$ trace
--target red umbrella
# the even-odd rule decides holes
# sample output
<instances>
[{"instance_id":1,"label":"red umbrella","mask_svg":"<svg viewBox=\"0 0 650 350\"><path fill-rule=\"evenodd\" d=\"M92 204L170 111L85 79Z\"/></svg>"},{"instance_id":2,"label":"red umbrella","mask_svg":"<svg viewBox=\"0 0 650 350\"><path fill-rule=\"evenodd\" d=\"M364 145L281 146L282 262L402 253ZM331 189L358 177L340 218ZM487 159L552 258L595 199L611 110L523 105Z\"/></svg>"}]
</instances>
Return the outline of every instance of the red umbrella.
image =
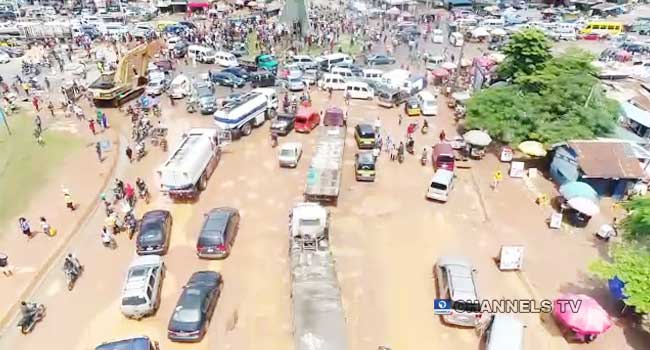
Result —
<instances>
[{"instance_id":1,"label":"red umbrella","mask_svg":"<svg viewBox=\"0 0 650 350\"><path fill-rule=\"evenodd\" d=\"M436 68L431 71L431 74L435 77L440 78L444 78L449 76L449 71L443 68Z\"/></svg>"},{"instance_id":2,"label":"red umbrella","mask_svg":"<svg viewBox=\"0 0 650 350\"><path fill-rule=\"evenodd\" d=\"M613 325L612 321L606 311L591 297L583 294L565 294L556 299L554 303L553 314L557 320L575 332L583 334L601 334L608 330Z\"/></svg>"}]
</instances>

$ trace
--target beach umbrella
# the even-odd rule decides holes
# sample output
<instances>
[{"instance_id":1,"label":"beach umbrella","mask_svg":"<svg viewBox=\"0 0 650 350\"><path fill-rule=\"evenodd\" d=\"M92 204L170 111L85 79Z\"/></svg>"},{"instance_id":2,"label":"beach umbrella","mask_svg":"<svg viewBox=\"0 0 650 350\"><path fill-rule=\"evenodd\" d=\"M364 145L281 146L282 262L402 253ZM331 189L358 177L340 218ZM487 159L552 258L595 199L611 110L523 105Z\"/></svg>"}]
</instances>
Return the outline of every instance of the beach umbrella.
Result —
<instances>
[{"instance_id":1,"label":"beach umbrella","mask_svg":"<svg viewBox=\"0 0 650 350\"><path fill-rule=\"evenodd\" d=\"M496 63L500 63L504 61L506 57L504 54L503 54L495 52L489 54L489 57L493 59Z\"/></svg>"},{"instance_id":2,"label":"beach umbrella","mask_svg":"<svg viewBox=\"0 0 650 350\"><path fill-rule=\"evenodd\" d=\"M244 0L236 0L235 3L235 4L239 6L243 6L244 4Z\"/></svg>"},{"instance_id":3,"label":"beach umbrella","mask_svg":"<svg viewBox=\"0 0 650 350\"><path fill-rule=\"evenodd\" d=\"M402 12L396 7L393 7L386 11L387 14L392 15L398 15Z\"/></svg>"},{"instance_id":4,"label":"beach umbrella","mask_svg":"<svg viewBox=\"0 0 650 350\"><path fill-rule=\"evenodd\" d=\"M445 69L448 70L453 70L457 68L457 65L451 62L445 62L441 64L440 67Z\"/></svg>"},{"instance_id":5,"label":"beach umbrella","mask_svg":"<svg viewBox=\"0 0 650 350\"><path fill-rule=\"evenodd\" d=\"M474 37L485 37L490 35L487 29L482 27L478 27L471 31L471 35Z\"/></svg>"},{"instance_id":6,"label":"beach umbrella","mask_svg":"<svg viewBox=\"0 0 650 350\"><path fill-rule=\"evenodd\" d=\"M504 29L500 28L495 28L491 30L490 34L494 36L505 36L507 33Z\"/></svg>"},{"instance_id":7,"label":"beach umbrella","mask_svg":"<svg viewBox=\"0 0 650 350\"><path fill-rule=\"evenodd\" d=\"M589 185L583 182L576 181L572 181L565 184L560 187L559 191L562 196L567 200L578 197L593 199L597 199L598 195L596 191Z\"/></svg>"},{"instance_id":8,"label":"beach umbrella","mask_svg":"<svg viewBox=\"0 0 650 350\"><path fill-rule=\"evenodd\" d=\"M600 306L598 302L589 296L582 294L564 294L554 301L553 314L556 319L574 332L588 335L591 334L595 335L603 333L609 329L613 324L612 320L604 309ZM571 305L577 306L577 310L571 307Z\"/></svg>"},{"instance_id":9,"label":"beach umbrella","mask_svg":"<svg viewBox=\"0 0 650 350\"><path fill-rule=\"evenodd\" d=\"M492 141L491 137L485 132L480 130L471 130L464 134L463 137L466 142L473 145L483 147L489 145Z\"/></svg>"},{"instance_id":10,"label":"beach umbrella","mask_svg":"<svg viewBox=\"0 0 650 350\"><path fill-rule=\"evenodd\" d=\"M518 149L524 153L528 155L534 156L541 157L545 156L547 153L542 143L535 141L524 141L518 145Z\"/></svg>"},{"instance_id":11,"label":"beach umbrella","mask_svg":"<svg viewBox=\"0 0 650 350\"><path fill-rule=\"evenodd\" d=\"M584 214L589 216L593 216L599 213L600 209L598 204L595 199L591 198L581 197L575 197L568 200L567 203L570 207Z\"/></svg>"},{"instance_id":12,"label":"beach umbrella","mask_svg":"<svg viewBox=\"0 0 650 350\"><path fill-rule=\"evenodd\" d=\"M450 74L448 70L441 68L437 68L433 70L432 69L431 74L434 76L440 78L444 78L449 76Z\"/></svg>"}]
</instances>

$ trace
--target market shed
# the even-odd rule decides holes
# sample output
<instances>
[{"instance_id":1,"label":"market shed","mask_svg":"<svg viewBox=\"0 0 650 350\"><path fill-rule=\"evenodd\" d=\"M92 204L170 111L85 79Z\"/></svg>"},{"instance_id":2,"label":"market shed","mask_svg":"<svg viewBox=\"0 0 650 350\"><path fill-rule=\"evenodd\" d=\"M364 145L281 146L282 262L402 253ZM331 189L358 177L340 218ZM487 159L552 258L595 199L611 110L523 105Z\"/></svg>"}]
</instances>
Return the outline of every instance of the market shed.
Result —
<instances>
[{"instance_id":1,"label":"market shed","mask_svg":"<svg viewBox=\"0 0 650 350\"><path fill-rule=\"evenodd\" d=\"M554 146L554 155L550 165L550 175L559 186L571 181L581 181L589 184L596 190L599 196L609 196L620 198L638 181L645 177L645 170L650 160L650 152L639 146L629 142L605 140L592 140L588 141L571 141Z\"/></svg>"}]
</instances>

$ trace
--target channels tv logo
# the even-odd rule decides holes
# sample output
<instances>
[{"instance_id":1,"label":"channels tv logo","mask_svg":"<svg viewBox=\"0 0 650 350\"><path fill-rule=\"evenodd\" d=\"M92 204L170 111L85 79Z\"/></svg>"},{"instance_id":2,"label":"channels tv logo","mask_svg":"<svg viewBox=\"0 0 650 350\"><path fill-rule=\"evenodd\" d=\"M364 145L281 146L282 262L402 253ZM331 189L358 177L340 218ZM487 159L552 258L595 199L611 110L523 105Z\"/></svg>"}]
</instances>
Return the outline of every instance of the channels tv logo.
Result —
<instances>
[{"instance_id":1,"label":"channels tv logo","mask_svg":"<svg viewBox=\"0 0 650 350\"><path fill-rule=\"evenodd\" d=\"M447 299L435 299L434 302L434 314L437 315L446 315L451 314L451 304L452 306L451 300Z\"/></svg>"}]
</instances>

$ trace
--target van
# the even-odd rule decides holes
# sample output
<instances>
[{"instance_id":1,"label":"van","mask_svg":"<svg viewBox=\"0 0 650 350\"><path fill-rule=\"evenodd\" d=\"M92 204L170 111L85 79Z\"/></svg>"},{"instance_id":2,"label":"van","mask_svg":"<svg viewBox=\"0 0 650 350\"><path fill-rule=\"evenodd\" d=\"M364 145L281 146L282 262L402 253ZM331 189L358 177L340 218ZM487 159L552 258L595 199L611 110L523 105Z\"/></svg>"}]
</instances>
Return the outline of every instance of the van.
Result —
<instances>
[{"instance_id":1,"label":"van","mask_svg":"<svg viewBox=\"0 0 650 350\"><path fill-rule=\"evenodd\" d=\"M464 38L462 34L458 32L453 32L455 33L452 33L449 40L450 40L450 44L454 46L459 47L463 46L464 42Z\"/></svg>"},{"instance_id":2,"label":"van","mask_svg":"<svg viewBox=\"0 0 650 350\"><path fill-rule=\"evenodd\" d=\"M331 74L336 74L341 76L345 79L349 79L353 77L354 77L354 75L351 69L347 68L339 67L332 67Z\"/></svg>"},{"instance_id":3,"label":"van","mask_svg":"<svg viewBox=\"0 0 650 350\"><path fill-rule=\"evenodd\" d=\"M433 70L439 67L445 60L444 56L434 55L427 55L424 60L425 62L425 68L428 70Z\"/></svg>"},{"instance_id":4,"label":"van","mask_svg":"<svg viewBox=\"0 0 650 350\"><path fill-rule=\"evenodd\" d=\"M130 265L125 279L121 297L121 311L127 318L140 319L149 315L154 314L160 305L161 299L162 281L164 277L165 266L160 255L143 255L135 258Z\"/></svg>"},{"instance_id":5,"label":"van","mask_svg":"<svg viewBox=\"0 0 650 350\"><path fill-rule=\"evenodd\" d=\"M336 53L332 54L318 57L315 62L318 62L319 68L323 71L330 71L331 67L336 64L341 63L346 63L351 64L355 62L349 55L341 53Z\"/></svg>"},{"instance_id":6,"label":"van","mask_svg":"<svg viewBox=\"0 0 650 350\"><path fill-rule=\"evenodd\" d=\"M192 45L188 47L187 51L188 57L194 59L198 62L203 63L214 63L216 58L215 53L213 50L203 46Z\"/></svg>"},{"instance_id":7,"label":"van","mask_svg":"<svg viewBox=\"0 0 650 350\"><path fill-rule=\"evenodd\" d=\"M419 92L423 90L427 85L427 81L425 76L415 76L404 80L401 85L400 89L407 92L410 95L414 95Z\"/></svg>"},{"instance_id":8,"label":"van","mask_svg":"<svg viewBox=\"0 0 650 350\"><path fill-rule=\"evenodd\" d=\"M498 28L503 28L505 25L505 20L503 19L491 18L489 19L485 19L481 24L482 27L491 28L491 29Z\"/></svg>"},{"instance_id":9,"label":"van","mask_svg":"<svg viewBox=\"0 0 650 350\"><path fill-rule=\"evenodd\" d=\"M296 64L303 69L308 69L316 67L317 65L313 58L307 55L294 55L289 58L289 63Z\"/></svg>"},{"instance_id":10,"label":"van","mask_svg":"<svg viewBox=\"0 0 650 350\"><path fill-rule=\"evenodd\" d=\"M402 85L411 77L410 71L400 69L397 69L387 72L382 75L381 82L393 89L401 89Z\"/></svg>"},{"instance_id":11,"label":"van","mask_svg":"<svg viewBox=\"0 0 650 350\"><path fill-rule=\"evenodd\" d=\"M345 118L343 110L337 107L328 107L325 111L323 119L323 126L336 126L341 127L345 126Z\"/></svg>"},{"instance_id":12,"label":"van","mask_svg":"<svg viewBox=\"0 0 650 350\"><path fill-rule=\"evenodd\" d=\"M346 84L346 95L353 99L360 99L371 100L374 94L374 92L367 83L363 82L353 81L348 81Z\"/></svg>"},{"instance_id":13,"label":"van","mask_svg":"<svg viewBox=\"0 0 650 350\"><path fill-rule=\"evenodd\" d=\"M323 78L319 81L319 85L321 89L328 90L330 89L335 90L345 90L346 86L346 82L345 82L344 78L337 74L324 74Z\"/></svg>"},{"instance_id":14,"label":"van","mask_svg":"<svg viewBox=\"0 0 650 350\"><path fill-rule=\"evenodd\" d=\"M428 91L423 90L417 94L417 98L419 101L421 109L421 114L424 116L433 116L437 115L438 108L437 105L437 101L433 94Z\"/></svg>"},{"instance_id":15,"label":"van","mask_svg":"<svg viewBox=\"0 0 650 350\"><path fill-rule=\"evenodd\" d=\"M409 98L408 94L404 91L395 89L386 88L378 89L378 104L383 107L390 108L398 106L403 103Z\"/></svg>"},{"instance_id":16,"label":"van","mask_svg":"<svg viewBox=\"0 0 650 350\"><path fill-rule=\"evenodd\" d=\"M204 215L204 222L199 235L196 246L198 258L215 259L226 258L230 253L239 227L240 215L237 209L225 207L215 208Z\"/></svg>"},{"instance_id":17,"label":"van","mask_svg":"<svg viewBox=\"0 0 650 350\"><path fill-rule=\"evenodd\" d=\"M216 59L215 60L218 65L225 67L234 67L238 66L238 62L236 56L231 53L222 51L218 52L217 51L215 55Z\"/></svg>"},{"instance_id":18,"label":"van","mask_svg":"<svg viewBox=\"0 0 650 350\"><path fill-rule=\"evenodd\" d=\"M453 186L454 174L453 172L445 169L437 169L432 178L427 189L426 193L426 197L430 199L446 202L448 199L449 194Z\"/></svg>"},{"instance_id":19,"label":"van","mask_svg":"<svg viewBox=\"0 0 650 350\"><path fill-rule=\"evenodd\" d=\"M475 327L477 320L481 317L480 309L479 298L475 276L475 269L469 260L463 257L455 256L442 256L436 262L434 268L438 298L451 301L449 313L443 314L442 318L445 323L467 327Z\"/></svg>"},{"instance_id":20,"label":"van","mask_svg":"<svg viewBox=\"0 0 650 350\"><path fill-rule=\"evenodd\" d=\"M355 175L356 181L367 181L374 182L376 174L376 161L374 156L372 152L368 151L364 151L356 154L355 157Z\"/></svg>"},{"instance_id":21,"label":"van","mask_svg":"<svg viewBox=\"0 0 650 350\"><path fill-rule=\"evenodd\" d=\"M496 314L491 316L491 320L485 335L486 350L523 350L524 329L525 325L513 316L504 314Z\"/></svg>"},{"instance_id":22,"label":"van","mask_svg":"<svg viewBox=\"0 0 650 350\"><path fill-rule=\"evenodd\" d=\"M436 144L433 148L432 155L432 164L436 170L443 169L454 172L455 160L454 151L452 147L449 143L444 142Z\"/></svg>"},{"instance_id":23,"label":"van","mask_svg":"<svg viewBox=\"0 0 650 350\"><path fill-rule=\"evenodd\" d=\"M383 71L376 69L363 69L362 72L362 76L364 79L368 79L372 80L381 81L381 78L384 73Z\"/></svg>"}]
</instances>

